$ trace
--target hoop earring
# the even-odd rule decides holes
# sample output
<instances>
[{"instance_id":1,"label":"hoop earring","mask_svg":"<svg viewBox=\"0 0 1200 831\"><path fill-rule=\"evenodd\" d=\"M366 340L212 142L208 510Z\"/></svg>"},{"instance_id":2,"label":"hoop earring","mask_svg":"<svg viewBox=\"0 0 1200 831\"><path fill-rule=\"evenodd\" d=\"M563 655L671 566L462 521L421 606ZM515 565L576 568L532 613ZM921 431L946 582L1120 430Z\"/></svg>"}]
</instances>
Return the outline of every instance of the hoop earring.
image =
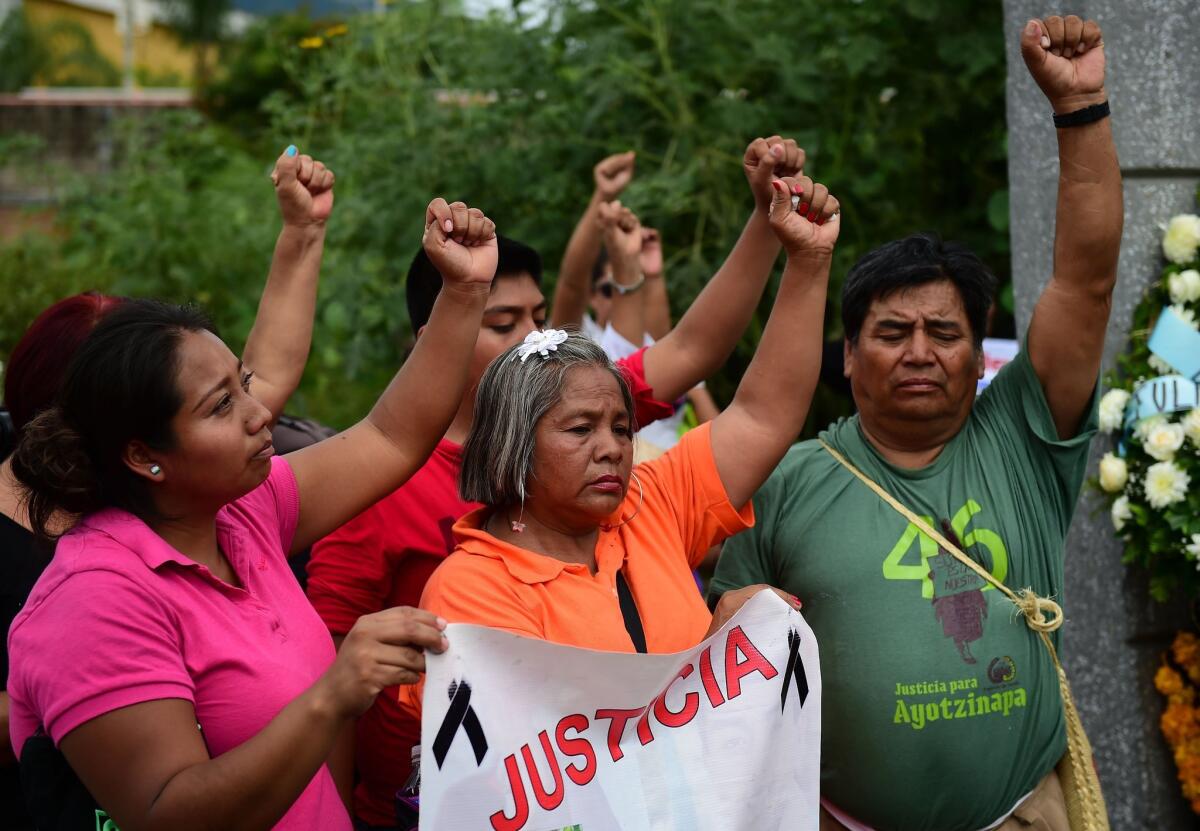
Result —
<instances>
[{"instance_id":1,"label":"hoop earring","mask_svg":"<svg viewBox=\"0 0 1200 831\"><path fill-rule=\"evenodd\" d=\"M639 513L644 501L644 489L635 471L631 470L631 477L638 487L639 491L639 500L632 514L627 518L622 520L614 525L610 525L600 524L601 530L608 531L614 530L632 521Z\"/></svg>"}]
</instances>

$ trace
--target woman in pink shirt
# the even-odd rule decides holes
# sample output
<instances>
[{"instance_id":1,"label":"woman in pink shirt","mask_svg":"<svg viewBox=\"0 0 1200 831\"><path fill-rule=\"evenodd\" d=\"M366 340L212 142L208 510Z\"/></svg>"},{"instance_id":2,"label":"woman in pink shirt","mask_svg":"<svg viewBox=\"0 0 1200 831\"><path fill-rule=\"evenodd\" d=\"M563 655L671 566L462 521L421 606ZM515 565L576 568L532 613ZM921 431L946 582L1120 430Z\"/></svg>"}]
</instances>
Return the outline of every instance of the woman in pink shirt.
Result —
<instances>
[{"instance_id":1,"label":"woman in pink shirt","mask_svg":"<svg viewBox=\"0 0 1200 831\"><path fill-rule=\"evenodd\" d=\"M45 536L55 511L83 515L79 525L59 540L56 555L10 630L10 732L18 755L29 738L43 732L57 744L92 795L121 829L257 828L348 829L352 826L325 763L340 729L368 707L382 688L416 681L424 666L422 648L444 649L443 621L414 609L392 609L359 619L336 658L329 635L287 569L285 554L303 549L399 486L426 460L457 410L496 261L495 227L479 210L435 199L427 209L424 247L445 279L432 318L411 356L365 420L333 438L284 458L273 458L268 410L248 393L251 368L242 365L196 311L149 301L129 301L102 321L80 349L64 381L58 404L29 423L14 457L13 470L28 492L31 525Z\"/></svg>"}]
</instances>

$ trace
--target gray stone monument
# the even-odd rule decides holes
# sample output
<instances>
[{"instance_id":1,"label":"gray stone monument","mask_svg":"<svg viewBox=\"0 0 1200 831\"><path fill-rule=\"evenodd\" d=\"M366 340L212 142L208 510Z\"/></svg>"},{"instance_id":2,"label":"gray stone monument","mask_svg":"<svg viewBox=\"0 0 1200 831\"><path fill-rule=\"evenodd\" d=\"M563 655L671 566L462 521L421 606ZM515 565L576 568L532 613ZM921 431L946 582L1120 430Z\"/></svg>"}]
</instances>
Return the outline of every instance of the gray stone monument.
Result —
<instances>
[{"instance_id":1,"label":"gray stone monument","mask_svg":"<svg viewBox=\"0 0 1200 831\"><path fill-rule=\"evenodd\" d=\"M1179 212L1196 212L1195 195L1200 179L1200 4L1195 0L1106 1L1068 4L1004 0L1008 60L1007 102L1012 258L1018 332L1025 333L1036 301L1051 272L1058 148L1048 105L1028 74L1019 52L1018 35L1027 19L1058 13L1096 19L1103 29L1114 133L1124 178L1125 222L1117 286L1106 344L1104 370L1126 346L1132 311L1148 284L1159 277L1162 265L1160 225ZM1067 617L1064 660L1083 719L1094 747L1114 829L1186 829L1200 826L1180 795L1173 762L1157 726L1164 702L1153 686L1153 674L1176 629L1191 625L1182 604L1160 606L1149 598L1145 582L1120 564L1121 548L1099 499L1088 493L1081 500L1068 541L1064 595ZM1092 448L1092 471L1110 443L1102 438Z\"/></svg>"}]
</instances>

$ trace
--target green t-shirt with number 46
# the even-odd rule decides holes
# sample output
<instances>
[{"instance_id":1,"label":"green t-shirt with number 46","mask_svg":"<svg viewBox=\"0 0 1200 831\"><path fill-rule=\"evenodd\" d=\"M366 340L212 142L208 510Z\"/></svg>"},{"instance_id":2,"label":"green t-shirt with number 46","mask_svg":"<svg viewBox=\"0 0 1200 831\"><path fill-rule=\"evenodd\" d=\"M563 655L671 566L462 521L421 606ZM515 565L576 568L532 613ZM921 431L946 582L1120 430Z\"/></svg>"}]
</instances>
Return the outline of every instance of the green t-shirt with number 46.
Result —
<instances>
[{"instance_id":1,"label":"green t-shirt with number 46","mask_svg":"<svg viewBox=\"0 0 1200 831\"><path fill-rule=\"evenodd\" d=\"M1004 596L947 553L845 469L814 440L795 445L754 499L757 526L727 541L712 584L712 595L758 582L774 585L799 596L820 648L823 685L822 795L850 815L876 828L900 831L968 831L985 827L1005 814L1049 772L1065 751L1064 720L1055 670L1046 649ZM966 552L1010 588L1028 587L1065 605L1062 595L1064 542L1085 474L1088 446L1097 426L1095 395L1077 435L1060 442L1038 378L1023 350L980 395L964 427L930 466L909 471L887 463L863 436L857 417L840 420L821 437L902 503L940 530L948 520Z\"/></svg>"}]
</instances>

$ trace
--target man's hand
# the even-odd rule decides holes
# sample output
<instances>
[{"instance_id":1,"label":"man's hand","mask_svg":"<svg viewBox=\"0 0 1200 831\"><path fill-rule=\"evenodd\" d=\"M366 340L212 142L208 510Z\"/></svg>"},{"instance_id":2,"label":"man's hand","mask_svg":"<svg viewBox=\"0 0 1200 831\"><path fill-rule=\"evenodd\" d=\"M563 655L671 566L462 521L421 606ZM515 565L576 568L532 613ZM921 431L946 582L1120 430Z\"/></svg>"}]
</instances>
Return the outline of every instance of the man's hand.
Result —
<instances>
[{"instance_id":1,"label":"man's hand","mask_svg":"<svg viewBox=\"0 0 1200 831\"><path fill-rule=\"evenodd\" d=\"M629 184L634 174L635 158L635 151L629 151L624 153L612 155L599 162L594 168L595 191L602 201L610 201L617 198Z\"/></svg>"},{"instance_id":2,"label":"man's hand","mask_svg":"<svg viewBox=\"0 0 1200 831\"><path fill-rule=\"evenodd\" d=\"M830 195L826 186L813 182L809 177L772 179L773 196L769 217L771 227L790 257L809 254L830 255L837 240L840 228L840 207L837 199Z\"/></svg>"},{"instance_id":3,"label":"man's hand","mask_svg":"<svg viewBox=\"0 0 1200 831\"><path fill-rule=\"evenodd\" d=\"M448 203L440 197L431 201L427 208L422 244L426 253L446 283L464 286L475 284L489 285L495 276L498 260L498 247L494 223L477 208L471 208L462 202Z\"/></svg>"},{"instance_id":4,"label":"man's hand","mask_svg":"<svg viewBox=\"0 0 1200 831\"><path fill-rule=\"evenodd\" d=\"M641 232L641 246L639 258L641 270L647 279L661 277L663 270L663 261L661 239L658 231L652 228L642 227Z\"/></svg>"},{"instance_id":5,"label":"man's hand","mask_svg":"<svg viewBox=\"0 0 1200 831\"><path fill-rule=\"evenodd\" d=\"M1054 16L1041 20L1030 20L1021 34L1021 53L1030 73L1049 101L1057 115L1070 112L1107 100L1104 87L1105 61L1101 29L1095 21L1083 21L1076 15L1064 17Z\"/></svg>"},{"instance_id":6,"label":"man's hand","mask_svg":"<svg viewBox=\"0 0 1200 831\"><path fill-rule=\"evenodd\" d=\"M640 261L643 244L642 226L637 216L617 200L600 204L598 211L598 217L603 233L605 246L613 269L614 280L620 284L626 285L637 282L642 273Z\"/></svg>"},{"instance_id":7,"label":"man's hand","mask_svg":"<svg viewBox=\"0 0 1200 831\"><path fill-rule=\"evenodd\" d=\"M307 155L291 155L286 151L279 158L271 175L284 224L300 227L323 224L331 214L334 200L333 189L335 178L333 172L327 169L324 164Z\"/></svg>"},{"instance_id":8,"label":"man's hand","mask_svg":"<svg viewBox=\"0 0 1200 831\"><path fill-rule=\"evenodd\" d=\"M800 176L805 162L806 154L792 139L784 139L777 135L766 138L757 138L749 144L744 155L743 167L758 207L765 213L769 213L772 201L771 182L773 178Z\"/></svg>"}]
</instances>

